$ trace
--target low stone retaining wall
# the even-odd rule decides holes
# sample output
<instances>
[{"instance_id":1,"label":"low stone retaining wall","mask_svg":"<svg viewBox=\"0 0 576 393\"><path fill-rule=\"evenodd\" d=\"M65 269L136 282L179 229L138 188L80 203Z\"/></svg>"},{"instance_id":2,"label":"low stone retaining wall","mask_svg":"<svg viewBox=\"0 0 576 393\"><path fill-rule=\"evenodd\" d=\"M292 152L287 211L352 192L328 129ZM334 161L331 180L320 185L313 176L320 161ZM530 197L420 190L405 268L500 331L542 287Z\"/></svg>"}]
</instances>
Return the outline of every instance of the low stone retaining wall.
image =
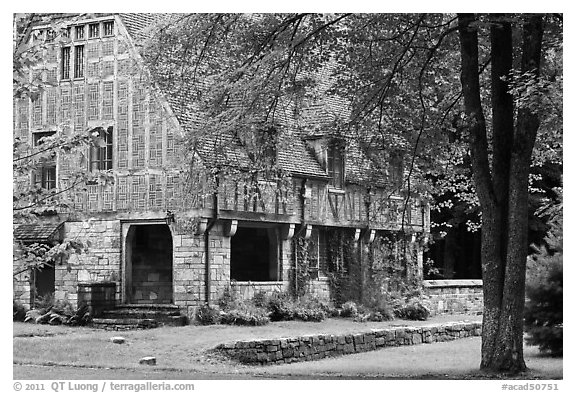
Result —
<instances>
[{"instance_id":1,"label":"low stone retaining wall","mask_svg":"<svg viewBox=\"0 0 576 393\"><path fill-rule=\"evenodd\" d=\"M449 280L427 280L423 281L423 292L428 298L427 305L430 309L433 315L439 314L472 313L481 314L483 310L483 295L482 280L459 280L451 279Z\"/></svg>"},{"instance_id":2,"label":"low stone retaining wall","mask_svg":"<svg viewBox=\"0 0 576 393\"><path fill-rule=\"evenodd\" d=\"M242 341L217 345L216 349L230 357L243 363L256 364L288 363L319 359L327 357L370 351L386 347L446 341L473 336L479 336L481 332L481 322L458 322L448 324L417 327L403 327L383 329L373 329L368 332L339 335L308 335L290 338Z\"/></svg>"}]
</instances>

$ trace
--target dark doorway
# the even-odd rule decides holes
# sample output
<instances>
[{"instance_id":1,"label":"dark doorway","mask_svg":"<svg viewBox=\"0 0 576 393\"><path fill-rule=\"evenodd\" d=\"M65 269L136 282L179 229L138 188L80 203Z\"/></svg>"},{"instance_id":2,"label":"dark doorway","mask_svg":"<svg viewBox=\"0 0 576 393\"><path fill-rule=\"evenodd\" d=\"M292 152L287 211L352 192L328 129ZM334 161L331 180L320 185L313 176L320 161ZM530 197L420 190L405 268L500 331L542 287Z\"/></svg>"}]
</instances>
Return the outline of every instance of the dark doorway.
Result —
<instances>
[{"instance_id":1,"label":"dark doorway","mask_svg":"<svg viewBox=\"0 0 576 393\"><path fill-rule=\"evenodd\" d=\"M231 243L231 279L238 281L275 281L279 279L278 274L278 249L276 236L276 232L274 228L244 228L240 227L232 238Z\"/></svg>"},{"instance_id":2,"label":"dark doorway","mask_svg":"<svg viewBox=\"0 0 576 393\"><path fill-rule=\"evenodd\" d=\"M40 298L44 298L48 296L53 296L55 292L55 269L53 264L45 264L42 268L38 269L33 269L31 277L33 291L32 298L32 304Z\"/></svg>"},{"instance_id":3,"label":"dark doorway","mask_svg":"<svg viewBox=\"0 0 576 393\"><path fill-rule=\"evenodd\" d=\"M129 264L127 271L131 271L131 282L129 288L129 302L137 304L169 304L173 302L173 284L172 239L170 229L166 224L160 225L134 225L130 228L127 239L127 250L126 257Z\"/></svg>"}]
</instances>

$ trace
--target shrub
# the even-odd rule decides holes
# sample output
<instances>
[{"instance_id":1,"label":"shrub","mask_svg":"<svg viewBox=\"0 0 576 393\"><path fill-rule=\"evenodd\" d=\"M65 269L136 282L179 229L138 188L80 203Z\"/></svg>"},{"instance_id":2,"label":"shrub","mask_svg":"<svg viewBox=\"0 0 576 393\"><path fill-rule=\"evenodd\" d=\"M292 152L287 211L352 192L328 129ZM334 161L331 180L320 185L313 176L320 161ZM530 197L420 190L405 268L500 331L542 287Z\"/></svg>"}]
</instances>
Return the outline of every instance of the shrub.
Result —
<instances>
[{"instance_id":1,"label":"shrub","mask_svg":"<svg viewBox=\"0 0 576 393\"><path fill-rule=\"evenodd\" d=\"M221 323L225 324L236 325L240 325L259 326L268 324L271 321L264 309L253 307L240 309L232 310L223 313L221 319Z\"/></svg>"},{"instance_id":2,"label":"shrub","mask_svg":"<svg viewBox=\"0 0 576 393\"><path fill-rule=\"evenodd\" d=\"M261 290L255 293L252 299L252 303L253 303L255 307L263 308L267 308L269 299L267 294L266 293L266 292Z\"/></svg>"},{"instance_id":3,"label":"shrub","mask_svg":"<svg viewBox=\"0 0 576 393\"><path fill-rule=\"evenodd\" d=\"M373 295L372 298L367 301L367 308L373 312L370 313L374 315L372 315L369 320L373 321L377 321L394 320L394 311L391 300L389 296L380 292Z\"/></svg>"},{"instance_id":4,"label":"shrub","mask_svg":"<svg viewBox=\"0 0 576 393\"><path fill-rule=\"evenodd\" d=\"M13 301L13 321L17 321L20 322L24 321L25 317L26 317L26 309L22 303L18 301L14 300Z\"/></svg>"},{"instance_id":5,"label":"shrub","mask_svg":"<svg viewBox=\"0 0 576 393\"><path fill-rule=\"evenodd\" d=\"M207 325L218 324L221 320L221 311L219 307L215 305L204 304L196 310L196 318L199 323L203 325Z\"/></svg>"},{"instance_id":6,"label":"shrub","mask_svg":"<svg viewBox=\"0 0 576 393\"><path fill-rule=\"evenodd\" d=\"M554 356L561 356L563 353L563 273L561 256L557 256L552 262L546 278L537 282L535 280L527 286L527 296L528 300L526 304L524 317L525 323L525 329L528 334L527 343L533 345L537 345L542 352L548 352Z\"/></svg>"},{"instance_id":7,"label":"shrub","mask_svg":"<svg viewBox=\"0 0 576 393\"><path fill-rule=\"evenodd\" d=\"M294 319L294 307L293 303L288 294L284 293L275 293L269 298L267 307L269 311L269 316L272 321L285 321Z\"/></svg>"},{"instance_id":8,"label":"shrub","mask_svg":"<svg viewBox=\"0 0 576 393\"><path fill-rule=\"evenodd\" d=\"M53 294L45 294L47 295L37 297L34 301L34 307L32 308L39 310L39 312L44 313L49 311L55 304L55 299Z\"/></svg>"},{"instance_id":9,"label":"shrub","mask_svg":"<svg viewBox=\"0 0 576 393\"><path fill-rule=\"evenodd\" d=\"M229 287L225 287L223 294L217 301L219 308L224 311L231 310L241 307L242 301L238 297L236 292Z\"/></svg>"},{"instance_id":10,"label":"shrub","mask_svg":"<svg viewBox=\"0 0 576 393\"><path fill-rule=\"evenodd\" d=\"M76 311L68 320L66 323L73 326L84 326L91 322L91 317L88 305L83 303Z\"/></svg>"},{"instance_id":11,"label":"shrub","mask_svg":"<svg viewBox=\"0 0 576 393\"><path fill-rule=\"evenodd\" d=\"M394 312L395 316L402 319L413 320L419 320L423 321L428 319L430 315L430 311L422 304L418 301L410 300L406 304L400 305L394 308Z\"/></svg>"},{"instance_id":12,"label":"shrub","mask_svg":"<svg viewBox=\"0 0 576 393\"><path fill-rule=\"evenodd\" d=\"M297 306L294 310L294 318L304 321L309 321L318 322L323 321L326 317L326 312L320 308L313 308L299 307Z\"/></svg>"},{"instance_id":13,"label":"shrub","mask_svg":"<svg viewBox=\"0 0 576 393\"><path fill-rule=\"evenodd\" d=\"M341 308L340 316L345 317L350 317L355 318L358 314L358 308L355 302L351 301L347 301L349 302L344 303Z\"/></svg>"}]
</instances>

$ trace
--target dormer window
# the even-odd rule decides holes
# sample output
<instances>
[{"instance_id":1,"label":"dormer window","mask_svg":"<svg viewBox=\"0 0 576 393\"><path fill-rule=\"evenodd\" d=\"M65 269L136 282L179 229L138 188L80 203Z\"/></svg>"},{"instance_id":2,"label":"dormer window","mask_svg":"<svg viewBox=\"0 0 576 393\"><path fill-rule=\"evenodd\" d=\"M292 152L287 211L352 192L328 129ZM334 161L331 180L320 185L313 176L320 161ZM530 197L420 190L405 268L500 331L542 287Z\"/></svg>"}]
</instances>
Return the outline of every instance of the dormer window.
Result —
<instances>
[{"instance_id":1,"label":"dormer window","mask_svg":"<svg viewBox=\"0 0 576 393\"><path fill-rule=\"evenodd\" d=\"M329 184L335 188L342 189L344 188L344 159L341 144L333 142L328 146L327 153L327 168L328 174L331 178Z\"/></svg>"},{"instance_id":2,"label":"dormer window","mask_svg":"<svg viewBox=\"0 0 576 393\"><path fill-rule=\"evenodd\" d=\"M84 30L85 32L85 26L83 25L79 26L76 26L75 29L75 39L78 40L83 40L85 35Z\"/></svg>"},{"instance_id":3,"label":"dormer window","mask_svg":"<svg viewBox=\"0 0 576 393\"><path fill-rule=\"evenodd\" d=\"M100 33L99 32L100 24L98 23L92 23L94 24L89 24L89 31L88 38L92 39L93 38L99 38Z\"/></svg>"},{"instance_id":4,"label":"dormer window","mask_svg":"<svg viewBox=\"0 0 576 393\"><path fill-rule=\"evenodd\" d=\"M107 22L103 22L103 32L104 36L112 36L114 33L114 21L105 21Z\"/></svg>"},{"instance_id":5,"label":"dormer window","mask_svg":"<svg viewBox=\"0 0 576 393\"><path fill-rule=\"evenodd\" d=\"M403 181L403 173L404 163L403 154L397 151L390 154L389 163L389 180L391 184L395 187L399 189L402 185Z\"/></svg>"}]
</instances>

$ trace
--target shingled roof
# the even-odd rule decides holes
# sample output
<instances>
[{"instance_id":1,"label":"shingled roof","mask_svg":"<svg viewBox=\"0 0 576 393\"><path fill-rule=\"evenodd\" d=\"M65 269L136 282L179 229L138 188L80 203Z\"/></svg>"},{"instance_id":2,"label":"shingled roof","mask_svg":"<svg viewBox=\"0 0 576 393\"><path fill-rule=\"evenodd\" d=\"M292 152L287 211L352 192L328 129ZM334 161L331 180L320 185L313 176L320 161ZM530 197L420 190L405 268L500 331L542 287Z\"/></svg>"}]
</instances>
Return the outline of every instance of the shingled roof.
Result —
<instances>
[{"instance_id":1,"label":"shingled roof","mask_svg":"<svg viewBox=\"0 0 576 393\"><path fill-rule=\"evenodd\" d=\"M277 154L277 165L283 170L293 175L327 179L329 178L325 171L312 153L308 149L296 130L290 130L283 134L284 138ZM197 147L198 154L206 161L214 164L219 163L235 163L241 166L248 165L248 158L239 141L231 135L216 135L202 138ZM181 127L187 132L194 133L201 125L201 120L196 109L193 95L189 93L197 88L189 81L190 85L169 91L162 91ZM137 45L144 39L154 33L149 28L153 22L165 22L173 18L178 18L179 14L120 14L123 23Z\"/></svg>"},{"instance_id":2,"label":"shingled roof","mask_svg":"<svg viewBox=\"0 0 576 393\"><path fill-rule=\"evenodd\" d=\"M48 242L60 240L60 234L59 229L62 227L63 223L42 223L38 223L17 225L14 229L13 235L13 239L27 243L34 242Z\"/></svg>"}]
</instances>

